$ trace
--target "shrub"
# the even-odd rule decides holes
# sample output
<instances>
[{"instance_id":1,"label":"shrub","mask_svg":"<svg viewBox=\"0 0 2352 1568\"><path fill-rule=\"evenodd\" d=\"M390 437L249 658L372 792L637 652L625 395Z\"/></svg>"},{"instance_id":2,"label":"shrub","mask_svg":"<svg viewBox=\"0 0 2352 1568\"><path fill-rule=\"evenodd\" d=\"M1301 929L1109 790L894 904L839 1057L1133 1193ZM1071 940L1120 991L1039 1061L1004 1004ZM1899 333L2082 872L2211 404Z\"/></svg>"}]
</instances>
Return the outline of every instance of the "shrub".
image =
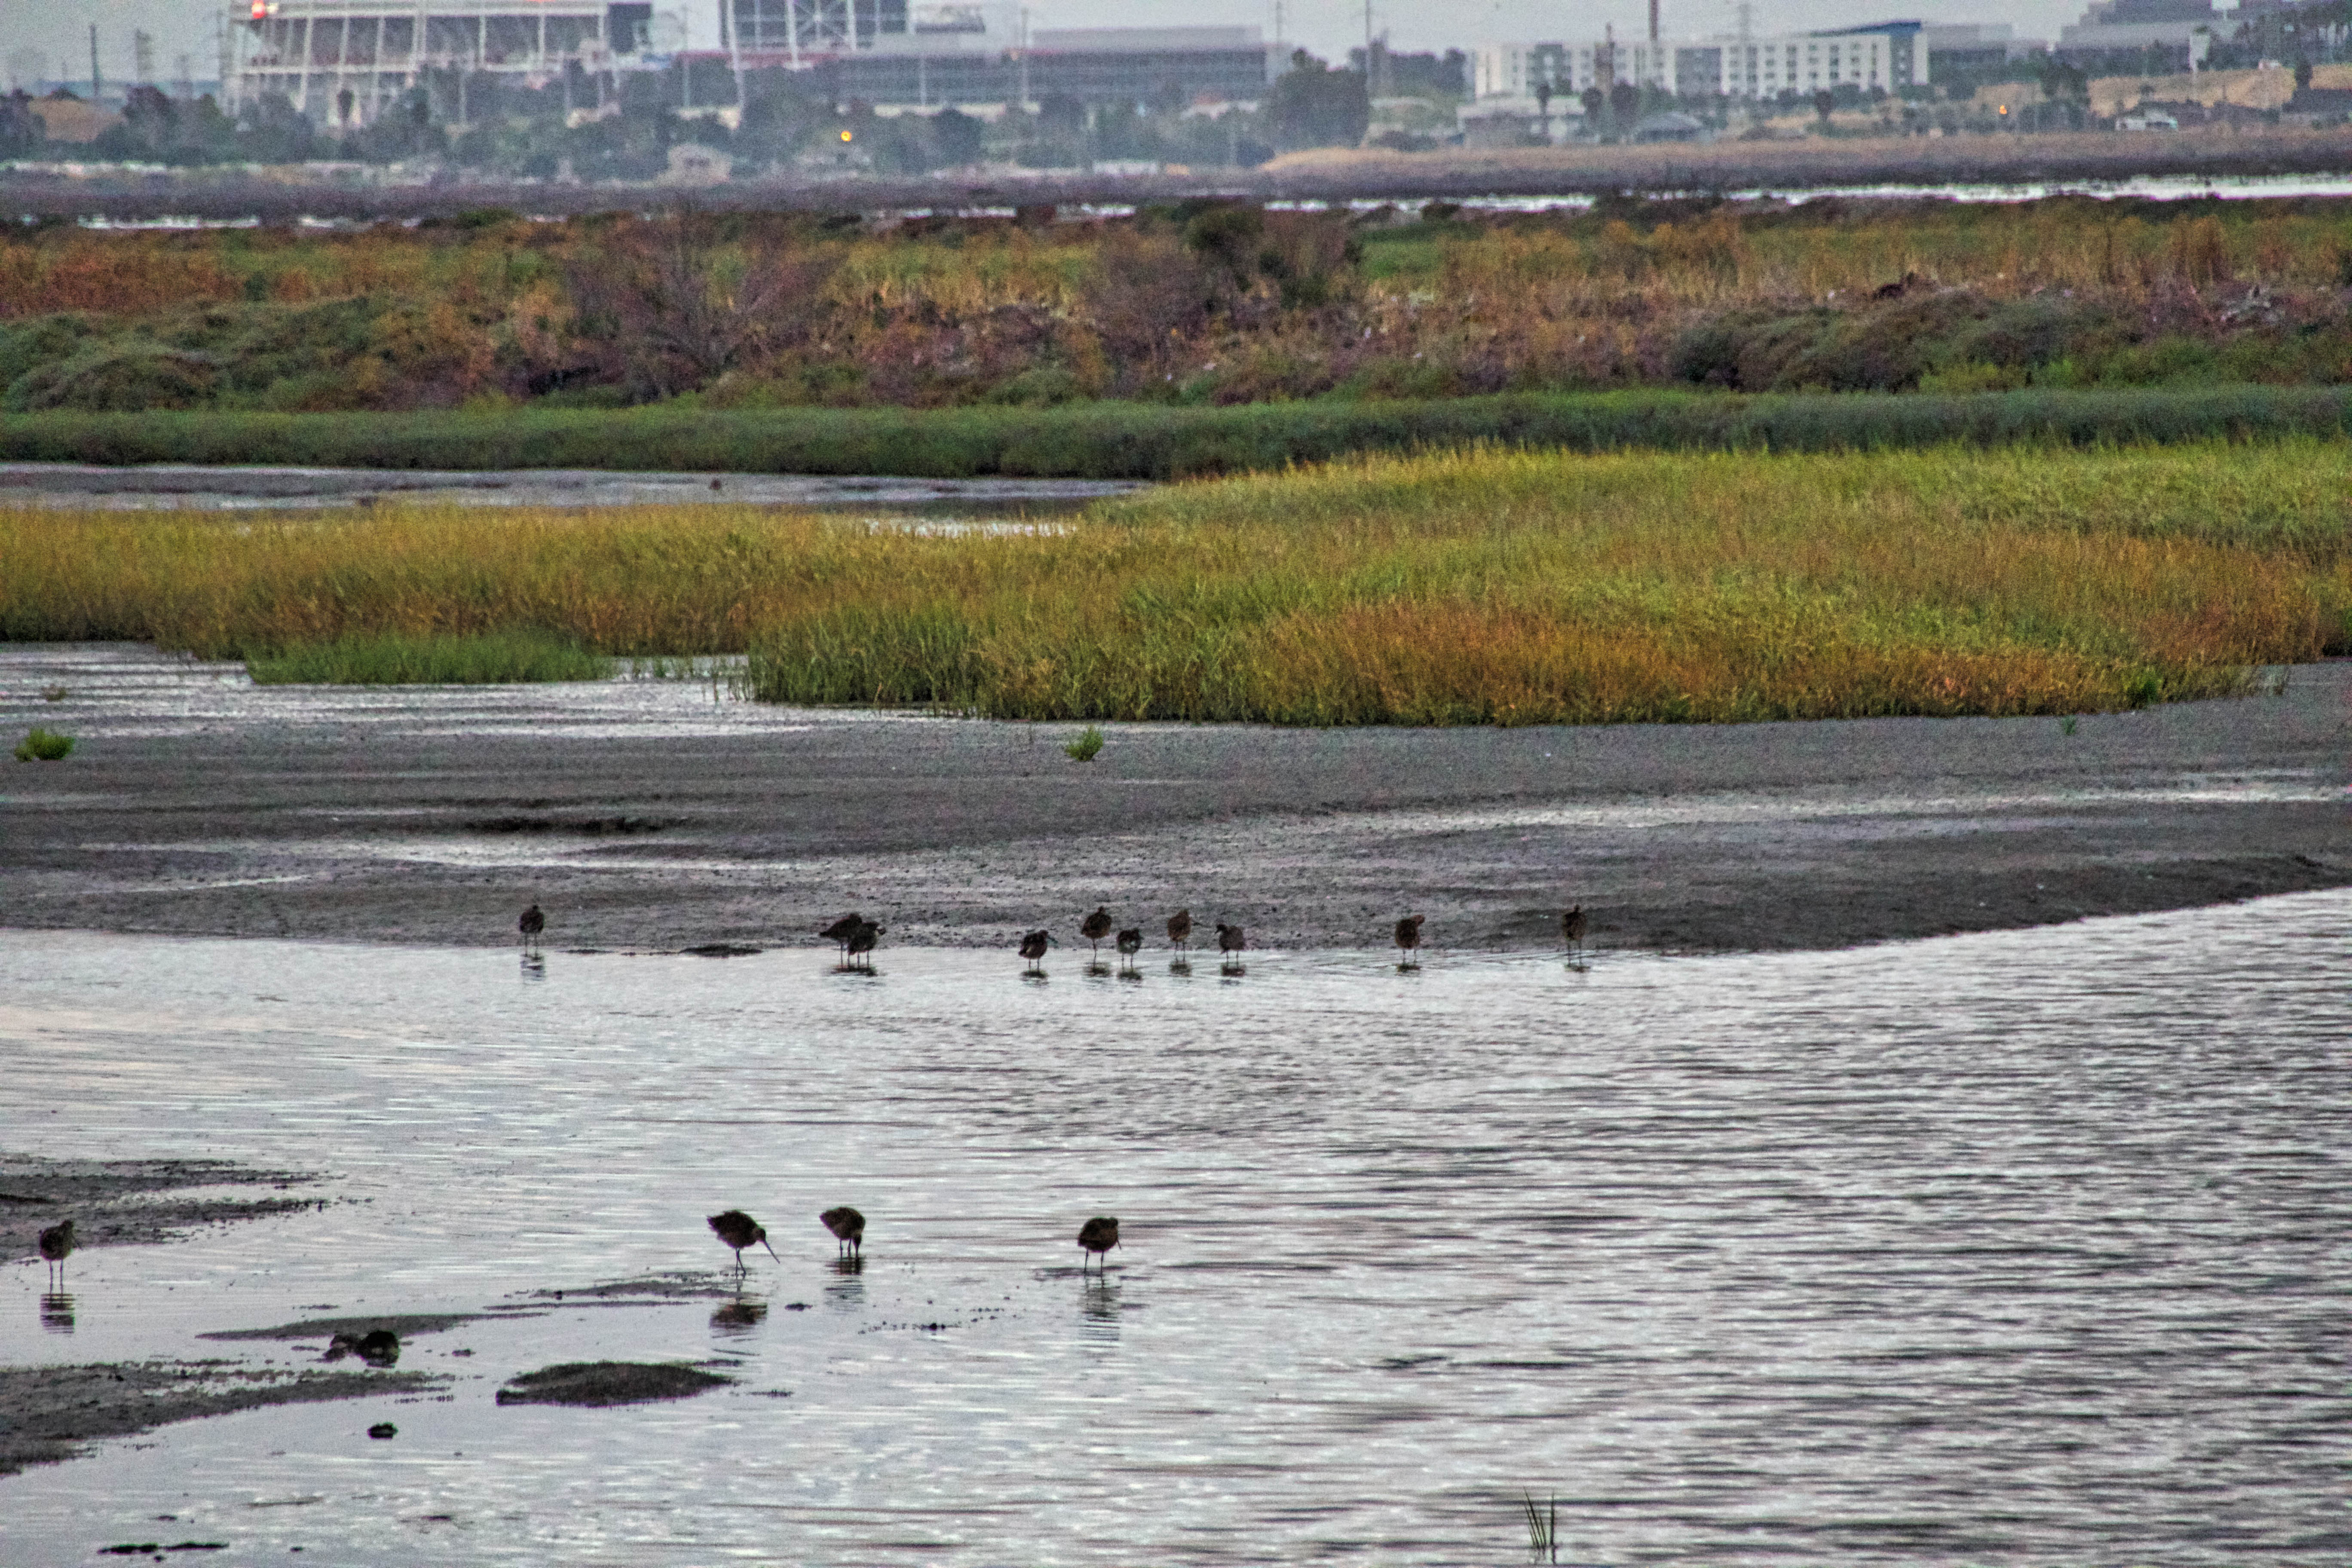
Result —
<instances>
[{"instance_id":1,"label":"shrub","mask_svg":"<svg viewBox=\"0 0 2352 1568\"><path fill-rule=\"evenodd\" d=\"M1105 738L1098 727L1089 724L1080 734L1064 747L1065 753L1076 761L1083 763L1091 762L1103 749Z\"/></svg>"},{"instance_id":2,"label":"shrub","mask_svg":"<svg viewBox=\"0 0 2352 1568\"><path fill-rule=\"evenodd\" d=\"M15 754L18 761L53 761L61 760L70 754L77 743L72 737L37 726L29 731L26 738L16 746Z\"/></svg>"}]
</instances>

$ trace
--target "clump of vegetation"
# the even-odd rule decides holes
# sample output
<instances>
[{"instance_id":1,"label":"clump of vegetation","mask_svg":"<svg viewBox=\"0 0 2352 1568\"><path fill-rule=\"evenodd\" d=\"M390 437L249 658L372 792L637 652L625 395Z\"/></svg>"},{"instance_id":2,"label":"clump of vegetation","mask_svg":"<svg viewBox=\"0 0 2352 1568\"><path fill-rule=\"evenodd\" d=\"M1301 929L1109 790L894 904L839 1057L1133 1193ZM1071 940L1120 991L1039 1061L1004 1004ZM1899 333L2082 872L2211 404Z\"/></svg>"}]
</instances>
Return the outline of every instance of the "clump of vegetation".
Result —
<instances>
[{"instance_id":1,"label":"clump of vegetation","mask_svg":"<svg viewBox=\"0 0 2352 1568\"><path fill-rule=\"evenodd\" d=\"M495 211L407 228L96 233L63 225L0 232L0 411L450 409L484 402L611 406L688 397L706 407L1046 405L1100 399L1213 405L1320 397L1374 399L1685 385L1759 391L2337 384L2352 378L2352 333L2338 296L2352 270L2352 203L2328 199L2166 203L2059 198L2012 205L1886 201L1606 200L1590 212L1504 213L1445 206L1349 216L1201 200L1086 222L940 216L876 232L856 217L757 213L602 216L538 224Z\"/></svg>"},{"instance_id":2,"label":"clump of vegetation","mask_svg":"<svg viewBox=\"0 0 2352 1568\"><path fill-rule=\"evenodd\" d=\"M1081 733L1064 747L1065 753L1076 761L1083 763L1091 762L1103 749L1105 738L1098 727L1089 724Z\"/></svg>"},{"instance_id":3,"label":"clump of vegetation","mask_svg":"<svg viewBox=\"0 0 2352 1568\"><path fill-rule=\"evenodd\" d=\"M21 762L62 760L71 753L77 744L73 737L36 725L15 748L15 757Z\"/></svg>"},{"instance_id":4,"label":"clump of vegetation","mask_svg":"<svg viewBox=\"0 0 2352 1568\"><path fill-rule=\"evenodd\" d=\"M1286 474L1179 485L1097 508L1066 531L928 536L726 506L577 512L415 506L330 520L0 512L0 637L143 640L267 668L286 650L356 639L573 638L589 658L750 654L742 685L759 698L793 703L917 705L996 717L1076 722L1168 719L1311 724L1708 721L1900 714L2074 714L2243 690L2252 669L2352 650L2352 534L2340 499L2352 481L2352 444L2311 441L2093 451L2032 448L1761 456L1475 451L1354 460ZM367 656L374 679L458 678Z\"/></svg>"},{"instance_id":5,"label":"clump of vegetation","mask_svg":"<svg viewBox=\"0 0 2352 1568\"><path fill-rule=\"evenodd\" d=\"M298 643L246 658L248 672L257 684L478 685L600 679L611 672L612 660L581 647L578 641L531 628L451 636L347 635L324 642Z\"/></svg>"}]
</instances>

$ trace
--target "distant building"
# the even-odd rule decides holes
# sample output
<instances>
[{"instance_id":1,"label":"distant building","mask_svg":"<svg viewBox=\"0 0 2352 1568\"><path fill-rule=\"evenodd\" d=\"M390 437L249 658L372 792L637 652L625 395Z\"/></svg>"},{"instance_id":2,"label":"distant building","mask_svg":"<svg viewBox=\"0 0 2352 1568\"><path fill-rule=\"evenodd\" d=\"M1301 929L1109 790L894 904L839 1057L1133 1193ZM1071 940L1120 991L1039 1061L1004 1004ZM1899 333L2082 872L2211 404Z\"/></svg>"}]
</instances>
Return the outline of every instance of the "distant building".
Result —
<instances>
[{"instance_id":1,"label":"distant building","mask_svg":"<svg viewBox=\"0 0 2352 1568\"><path fill-rule=\"evenodd\" d=\"M2205 0L2093 0L2079 21L2063 28L2056 50L2063 58L2079 59L2155 51L2180 64L2189 62L2193 37L2200 31L2211 37L2228 38L2243 26L2267 16L2298 9L2294 0L2246 0L2224 12Z\"/></svg>"},{"instance_id":2,"label":"distant building","mask_svg":"<svg viewBox=\"0 0 2352 1568\"><path fill-rule=\"evenodd\" d=\"M1683 96L1763 100L1845 87L1894 93L1928 83L1932 71L1922 23L1900 21L1811 32L1713 37L1680 41L1488 44L1475 52L1473 87L1479 99L1524 99L1547 83L1555 93L1578 94L1590 88L1622 81Z\"/></svg>"}]
</instances>

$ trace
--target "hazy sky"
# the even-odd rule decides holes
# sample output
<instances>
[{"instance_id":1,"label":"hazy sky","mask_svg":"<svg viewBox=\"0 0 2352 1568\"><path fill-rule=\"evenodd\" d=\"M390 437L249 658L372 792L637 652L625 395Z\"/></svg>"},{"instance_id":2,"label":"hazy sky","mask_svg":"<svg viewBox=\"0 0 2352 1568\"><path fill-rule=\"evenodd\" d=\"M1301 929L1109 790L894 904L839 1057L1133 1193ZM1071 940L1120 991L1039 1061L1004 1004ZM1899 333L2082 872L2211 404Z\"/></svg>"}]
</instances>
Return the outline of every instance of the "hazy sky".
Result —
<instances>
[{"instance_id":1,"label":"hazy sky","mask_svg":"<svg viewBox=\"0 0 2352 1568\"><path fill-rule=\"evenodd\" d=\"M211 0L0 0L0 61L26 49L45 55L50 73L88 77L88 27L99 25L101 65L110 80L129 76L132 33L142 27L155 36L155 71L167 80L176 74L175 56L193 54L198 78L213 77L215 23L226 8ZM1438 49L1491 39L1566 39L1596 36L1612 22L1622 37L1638 36L1646 25L1645 0L1610 0L1582 5L1531 0L1462 0L1456 5L1417 0L1373 0L1373 20L1401 49ZM1915 0L1881 6L1860 6L1839 0L1756 0L1753 16L1758 29L1834 26L1901 17L1958 21L2007 21L2025 37L2054 37L2060 26L2080 16L2084 0ZM1029 0L1033 26L1212 24L1255 24L1271 33L1272 0ZM1328 55L1339 55L1363 37L1363 0L1286 0L1284 34ZM1669 37L1731 29L1737 16L1732 0L1664 0L1664 29ZM686 8L710 17L697 32L714 26L719 0L655 0L661 9Z\"/></svg>"}]
</instances>

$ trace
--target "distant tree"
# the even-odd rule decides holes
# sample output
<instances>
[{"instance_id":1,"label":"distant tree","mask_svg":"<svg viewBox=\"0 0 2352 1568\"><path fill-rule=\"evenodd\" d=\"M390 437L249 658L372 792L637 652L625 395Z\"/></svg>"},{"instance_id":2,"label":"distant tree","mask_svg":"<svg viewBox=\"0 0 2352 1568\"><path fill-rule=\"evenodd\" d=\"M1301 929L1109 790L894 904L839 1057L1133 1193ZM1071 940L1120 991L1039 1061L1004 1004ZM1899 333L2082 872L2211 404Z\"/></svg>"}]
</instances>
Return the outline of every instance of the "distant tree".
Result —
<instances>
[{"instance_id":1,"label":"distant tree","mask_svg":"<svg viewBox=\"0 0 2352 1568\"><path fill-rule=\"evenodd\" d=\"M1612 121L1620 131L1629 129L1638 118L1642 99L1642 89L1632 82L1619 81L1609 89L1609 101Z\"/></svg>"},{"instance_id":2,"label":"distant tree","mask_svg":"<svg viewBox=\"0 0 2352 1568\"><path fill-rule=\"evenodd\" d=\"M1580 97L1580 101L1584 110L1588 126L1598 127L1607 100L1607 96L1599 87L1595 86L1583 90Z\"/></svg>"},{"instance_id":3,"label":"distant tree","mask_svg":"<svg viewBox=\"0 0 2352 1568\"><path fill-rule=\"evenodd\" d=\"M1330 145L1352 146L1360 142L1370 123L1370 98L1364 77L1356 72L1334 69L1302 49L1292 54L1291 69L1276 79L1269 95L1267 115L1276 142L1286 150Z\"/></svg>"},{"instance_id":4,"label":"distant tree","mask_svg":"<svg viewBox=\"0 0 2352 1568\"><path fill-rule=\"evenodd\" d=\"M2313 65L2308 59L2298 59L2294 68L2294 80L2298 90L2307 89L2310 86L2313 75Z\"/></svg>"},{"instance_id":5,"label":"distant tree","mask_svg":"<svg viewBox=\"0 0 2352 1568\"><path fill-rule=\"evenodd\" d=\"M982 157L983 142L983 125L980 120L950 106L931 119L930 128L933 143L939 161L945 165L961 165L977 163Z\"/></svg>"},{"instance_id":6,"label":"distant tree","mask_svg":"<svg viewBox=\"0 0 2352 1568\"><path fill-rule=\"evenodd\" d=\"M1534 94L1538 106L1539 114L1548 129L1549 121L1549 109L1554 91L1551 83L1548 80L1538 80L1535 88Z\"/></svg>"},{"instance_id":7,"label":"distant tree","mask_svg":"<svg viewBox=\"0 0 2352 1568\"><path fill-rule=\"evenodd\" d=\"M0 100L0 157L20 157L37 153L46 141L46 124L31 110L31 95L20 89Z\"/></svg>"},{"instance_id":8,"label":"distant tree","mask_svg":"<svg viewBox=\"0 0 2352 1568\"><path fill-rule=\"evenodd\" d=\"M1835 94L1828 89L1816 89L1812 96L1811 106L1824 130L1829 126L1832 114L1836 105Z\"/></svg>"}]
</instances>

